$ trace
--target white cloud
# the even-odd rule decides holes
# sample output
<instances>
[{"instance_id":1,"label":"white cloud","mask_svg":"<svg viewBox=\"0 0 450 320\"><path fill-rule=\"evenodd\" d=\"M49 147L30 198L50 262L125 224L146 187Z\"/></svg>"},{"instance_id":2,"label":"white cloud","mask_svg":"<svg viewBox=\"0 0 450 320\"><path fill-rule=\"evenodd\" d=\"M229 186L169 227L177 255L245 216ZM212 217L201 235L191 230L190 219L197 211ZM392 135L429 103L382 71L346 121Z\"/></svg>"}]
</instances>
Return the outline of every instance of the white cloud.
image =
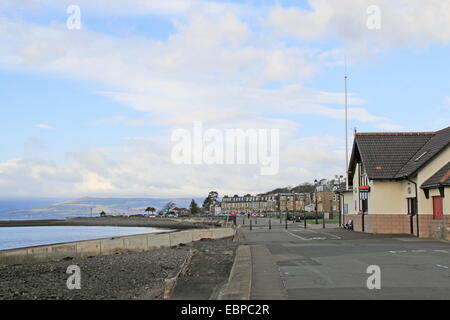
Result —
<instances>
[{"instance_id":1,"label":"white cloud","mask_svg":"<svg viewBox=\"0 0 450 320\"><path fill-rule=\"evenodd\" d=\"M201 196L211 189L216 188L229 193L260 192L273 188L329 176L343 171L341 160L343 156L340 137L316 137L299 139L297 135L302 126L291 118L298 115L312 115L340 120L344 117L342 93L310 89L304 85L323 65L340 63L341 54L340 50L300 50L287 45L282 40L261 41L262 35L236 13L243 9L232 4L195 1L144 1L138 0L117 2L79 0L83 15L87 8L105 8L111 14L142 14L163 12L176 15L173 19L177 31L164 42L141 37L118 38L84 29L74 32L68 31L64 24L36 25L21 21L2 19L0 23L0 43L7 43L0 55L0 66L8 69L57 74L66 77L85 79L100 83L104 89L98 93L120 102L129 107L152 115L151 122L144 117L140 119L119 116L101 120L113 124L120 123L133 126L164 125L168 129L161 136L145 137L130 137L114 148L99 148L92 152L84 150L71 154L72 158L67 162L33 159L19 159L0 162L0 192L4 195L22 195L73 196L79 195L156 196ZM170 142L167 134L170 128L191 127L193 120L203 120L206 126L219 129L234 128L280 128L282 136L280 174L273 176L259 176L259 166L175 166L170 160ZM349 119L375 125L392 124L390 120L372 113L364 108L365 100L354 93L349 94ZM47 124L37 124L40 129L55 129ZM44 0L26 4L40 6ZM314 22L320 32L322 22ZM46 4L57 6L56 0Z\"/></svg>"},{"instance_id":2,"label":"white cloud","mask_svg":"<svg viewBox=\"0 0 450 320\"><path fill-rule=\"evenodd\" d=\"M6 21L4 31L0 33L0 40L12 42L8 52L0 57L0 63L5 66L44 72L54 72L99 81L117 90L104 93L138 110L155 112L161 123L176 123L176 117L187 119L184 115L213 114L211 110L218 110L219 115L264 113L268 116L274 112L314 114L341 119L343 111L325 106L325 104L342 104L344 99L341 93L323 92L305 88L300 85L288 85L263 90L260 85L274 81L299 81L312 75L313 66L308 64L300 51L292 49L269 48L257 47L251 44L242 44L235 48L236 44L212 44L217 39L227 39L228 32L233 39L236 32L246 32L242 22L237 22L236 17L225 13L223 20L202 20L202 28L195 26L180 27L180 32L164 43L156 42L145 39L117 39L85 30L73 33L57 27L39 27L22 23ZM353 118L365 122L378 121L381 117L374 116L362 108L355 108L351 113ZM201 46L192 43L191 39L202 38L203 29L214 30L208 32L209 40ZM349 105L362 105L364 101L351 93ZM223 27L228 20L235 21L236 27Z\"/></svg>"},{"instance_id":3,"label":"white cloud","mask_svg":"<svg viewBox=\"0 0 450 320\"><path fill-rule=\"evenodd\" d=\"M10 170L13 169L17 168L19 165L20 159L10 159L12 160L8 160L1 162L0 163L0 174L1 174Z\"/></svg>"},{"instance_id":4,"label":"white cloud","mask_svg":"<svg viewBox=\"0 0 450 320\"><path fill-rule=\"evenodd\" d=\"M143 126L150 125L152 121L148 120L139 118L131 118L123 116L117 116L113 117L101 119L101 122L104 123L116 125L117 124L124 124L130 126Z\"/></svg>"},{"instance_id":5,"label":"white cloud","mask_svg":"<svg viewBox=\"0 0 450 320\"><path fill-rule=\"evenodd\" d=\"M247 39L250 35L250 31L246 24L240 21L240 19L235 15L231 13L226 13L217 17L210 17L203 15L194 15L190 20L188 24L178 23L175 24L178 30L180 37L180 42L188 41L187 46L193 46L208 47L226 44L238 45Z\"/></svg>"},{"instance_id":6,"label":"white cloud","mask_svg":"<svg viewBox=\"0 0 450 320\"><path fill-rule=\"evenodd\" d=\"M35 124L34 126L37 128L47 130L55 130L55 128L47 124Z\"/></svg>"},{"instance_id":7,"label":"white cloud","mask_svg":"<svg viewBox=\"0 0 450 320\"><path fill-rule=\"evenodd\" d=\"M372 50L391 48L424 46L431 44L441 44L445 45L450 43L450 5L449 1L433 0L426 1L418 0L362 0L358 1L350 0L335 1L331 0L309 0L310 11L292 7L286 8L277 5L269 15L268 24L273 27L281 33L301 38L335 38L343 41L356 50L363 51L367 45ZM381 30L368 30L367 21L370 16L367 12L368 7L374 5L379 6L381 15Z\"/></svg>"},{"instance_id":8,"label":"white cloud","mask_svg":"<svg viewBox=\"0 0 450 320\"><path fill-rule=\"evenodd\" d=\"M73 197L90 195L95 196L158 196L162 197L183 196L203 196L211 189L217 188L222 193L256 193L280 186L295 185L305 181L313 181L320 173L320 178L331 176L342 171L341 165L342 151L335 145L340 145L340 139L336 137L315 137L298 139L293 136L294 131L285 130L281 145L280 170L279 175L269 176L261 176L259 166L243 165L174 165L170 158L171 145L167 137L126 139L121 146L110 148L97 148L93 150L83 150L73 154L68 161L55 163L49 160L25 159L16 159L0 162L0 191L3 196L50 196ZM293 124L283 123L287 126Z\"/></svg>"},{"instance_id":9,"label":"white cloud","mask_svg":"<svg viewBox=\"0 0 450 320\"><path fill-rule=\"evenodd\" d=\"M225 10L238 10L243 6L236 4L223 2L219 2L196 0L167 0L163 1L157 0L132 0L120 1L98 0L77 0L76 3L80 8L88 14L98 14L104 15L139 16L153 14L184 15L191 13L200 11L211 14L221 13ZM7 0L2 0L0 6L5 10L20 10L23 12L33 11L35 12L44 9L49 10L56 10L63 9L64 14L67 6L74 3L70 0L29 0L25 1Z\"/></svg>"}]
</instances>

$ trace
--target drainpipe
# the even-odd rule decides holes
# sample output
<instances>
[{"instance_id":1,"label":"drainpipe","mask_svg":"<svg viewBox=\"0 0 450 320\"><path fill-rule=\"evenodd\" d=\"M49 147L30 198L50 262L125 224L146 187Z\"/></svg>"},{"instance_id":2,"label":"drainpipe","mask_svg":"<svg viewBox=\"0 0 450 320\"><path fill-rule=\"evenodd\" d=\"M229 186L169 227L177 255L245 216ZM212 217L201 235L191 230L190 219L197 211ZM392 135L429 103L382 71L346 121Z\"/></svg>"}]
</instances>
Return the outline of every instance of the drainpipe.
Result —
<instances>
[{"instance_id":1,"label":"drainpipe","mask_svg":"<svg viewBox=\"0 0 450 320\"><path fill-rule=\"evenodd\" d=\"M362 214L362 232L365 232L365 223L364 218L365 214L363 209Z\"/></svg>"},{"instance_id":2,"label":"drainpipe","mask_svg":"<svg viewBox=\"0 0 450 320\"><path fill-rule=\"evenodd\" d=\"M419 237L419 216L418 199L418 190L417 183L411 180L407 177L406 176L406 180L409 182L414 184L415 188L415 193L416 197L415 201L416 209L416 216L417 234L418 239Z\"/></svg>"}]
</instances>

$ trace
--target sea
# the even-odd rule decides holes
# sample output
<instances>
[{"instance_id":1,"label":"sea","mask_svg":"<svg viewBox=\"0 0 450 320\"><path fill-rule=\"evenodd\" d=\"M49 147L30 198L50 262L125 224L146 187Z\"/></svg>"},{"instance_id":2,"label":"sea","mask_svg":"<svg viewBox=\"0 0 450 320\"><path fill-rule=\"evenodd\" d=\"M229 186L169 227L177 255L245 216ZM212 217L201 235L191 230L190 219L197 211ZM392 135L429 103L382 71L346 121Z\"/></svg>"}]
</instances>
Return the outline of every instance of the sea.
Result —
<instances>
[{"instance_id":1,"label":"sea","mask_svg":"<svg viewBox=\"0 0 450 320\"><path fill-rule=\"evenodd\" d=\"M30 227L0 227L0 250L51 244L94 239L149 233L155 233L167 231L168 230L146 227L128 227L98 226L34 226Z\"/></svg>"},{"instance_id":2,"label":"sea","mask_svg":"<svg viewBox=\"0 0 450 320\"><path fill-rule=\"evenodd\" d=\"M0 250L68 242L121 236L148 233L153 233L167 231L161 229L146 227L124 227L102 226L34 226L30 227L0 227ZM6 199L0 198L0 220L43 220L47 219L58 220L62 220L75 217L86 217L91 216L86 206L77 206L77 204L91 204L95 205L98 202L107 204L116 203L123 203L122 207L127 207L129 203L135 204L137 199L102 199L88 198L77 201L73 207L68 207L64 206L58 210L55 210L55 205L68 199L44 198L35 199L33 198L24 198ZM147 203L146 199L140 200L143 205ZM147 200L151 204L154 199ZM123 212L127 212L126 208Z\"/></svg>"}]
</instances>

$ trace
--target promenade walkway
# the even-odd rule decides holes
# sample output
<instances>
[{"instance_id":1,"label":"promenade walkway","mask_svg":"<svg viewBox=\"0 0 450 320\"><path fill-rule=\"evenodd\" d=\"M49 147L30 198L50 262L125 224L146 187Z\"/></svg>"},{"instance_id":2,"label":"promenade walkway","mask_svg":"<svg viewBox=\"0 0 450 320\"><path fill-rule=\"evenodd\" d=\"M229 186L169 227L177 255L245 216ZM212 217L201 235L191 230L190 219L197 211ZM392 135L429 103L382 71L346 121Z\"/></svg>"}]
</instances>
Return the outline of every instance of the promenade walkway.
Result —
<instances>
[{"instance_id":1,"label":"promenade walkway","mask_svg":"<svg viewBox=\"0 0 450 320\"><path fill-rule=\"evenodd\" d=\"M260 218L252 220L252 231L249 227L249 219L237 217L240 225L241 245L247 245L251 247L252 276L251 299L425 299L450 299L450 243L420 239L407 235L377 235L355 232L329 226L322 230L322 225L308 224L307 229L300 223L289 222L287 231L284 222L280 224L279 220L271 220L272 230L268 228L268 219ZM368 290L367 285L368 274L367 268L373 265L379 266L381 271L381 290Z\"/></svg>"}]
</instances>

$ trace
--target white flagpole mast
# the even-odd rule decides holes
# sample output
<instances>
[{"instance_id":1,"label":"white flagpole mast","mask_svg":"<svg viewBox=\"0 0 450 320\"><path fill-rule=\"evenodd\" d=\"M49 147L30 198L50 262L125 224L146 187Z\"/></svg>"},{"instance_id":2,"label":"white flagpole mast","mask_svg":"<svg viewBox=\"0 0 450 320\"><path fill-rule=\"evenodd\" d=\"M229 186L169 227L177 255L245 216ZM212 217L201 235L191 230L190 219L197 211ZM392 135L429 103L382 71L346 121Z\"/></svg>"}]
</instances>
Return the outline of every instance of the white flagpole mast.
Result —
<instances>
[{"instance_id":1,"label":"white flagpole mast","mask_svg":"<svg viewBox=\"0 0 450 320\"><path fill-rule=\"evenodd\" d=\"M345 60L345 163L346 183L346 189L348 189L348 107L347 86L347 57Z\"/></svg>"}]
</instances>

